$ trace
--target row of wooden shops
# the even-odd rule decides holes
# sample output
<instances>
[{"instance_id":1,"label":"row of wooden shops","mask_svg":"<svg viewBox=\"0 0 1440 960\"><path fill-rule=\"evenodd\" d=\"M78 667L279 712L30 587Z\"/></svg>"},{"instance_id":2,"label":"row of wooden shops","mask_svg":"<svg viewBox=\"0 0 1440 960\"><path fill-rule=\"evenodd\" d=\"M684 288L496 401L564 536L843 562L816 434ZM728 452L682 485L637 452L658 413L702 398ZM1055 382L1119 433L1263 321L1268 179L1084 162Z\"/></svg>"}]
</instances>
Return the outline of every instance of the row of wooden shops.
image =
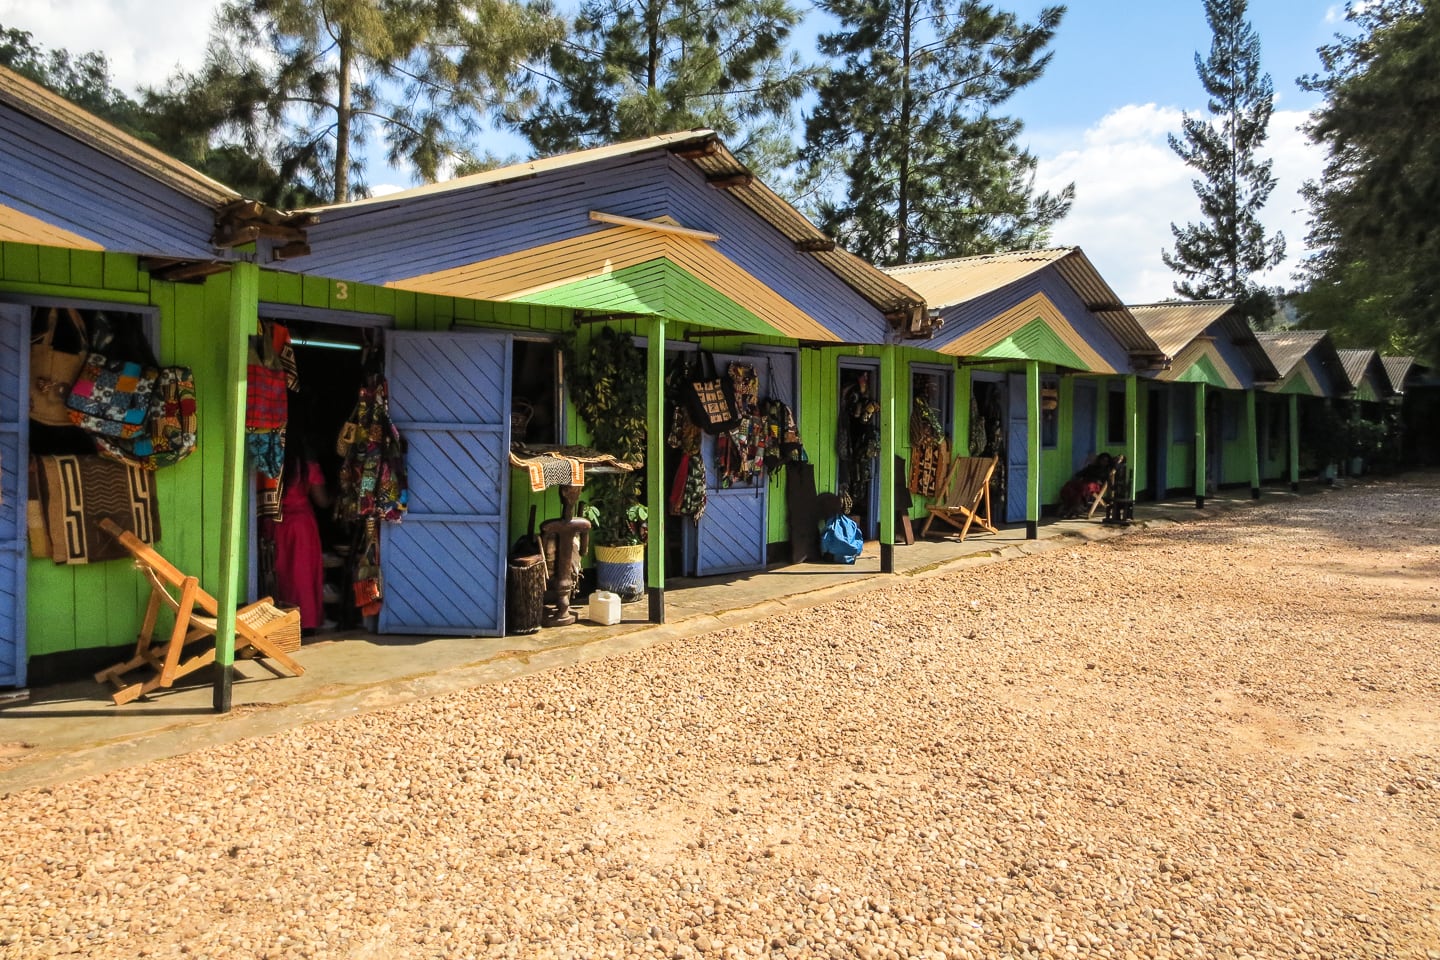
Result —
<instances>
[{"instance_id":1,"label":"row of wooden shops","mask_svg":"<svg viewBox=\"0 0 1440 960\"><path fill-rule=\"evenodd\" d=\"M258 531L265 485L257 481L281 431L255 423L246 401L257 341L273 345L282 330L290 392L285 444L310 449L326 470L343 469L366 389L385 383L390 421L404 440L404 489L384 503L385 481L358 496L379 542L326 543L327 568L349 568L332 602L350 608L355 568L377 555L383 598L358 624L384 634L488 636L504 632L507 558L532 521L562 514L560 494L511 462L513 449L589 443L570 359L617 334L643 356L643 417L644 579L652 619L664 619L664 588L678 577L738 576L791 560L796 478L813 494L840 493L890 568L903 515L923 517L926 497L911 494L914 414L920 405L952 453L996 456L995 519L1034 531L1075 469L1100 451L1127 456L1141 500L1298 481L1310 464L1306 436L1327 414L1376 416L1416 368L1336 351L1322 332L1253 334L1225 302L1125 306L1078 247L1018 252L880 270L844 252L741 165L711 131L696 130L521 164L390 195L300 212L276 211L244 198L8 72L0 71L0 538L0 689L80 674L133 643L149 592L131 563L110 559L83 513L91 506L50 476L54 460L78 454L32 420L34 341L68 323L136 333L162 364L188 367L195 387L195 453L150 474L126 509L145 511L158 551L213 592L219 602L218 662L230 663L235 639L226 615L253 597L264 558ZM684 377L747 370L752 400L793 415L794 433L770 462L714 435L677 430L675 387ZM678 505L693 461L704 465L703 513ZM52 553L36 554L36 524L47 528Z\"/></svg>"}]
</instances>

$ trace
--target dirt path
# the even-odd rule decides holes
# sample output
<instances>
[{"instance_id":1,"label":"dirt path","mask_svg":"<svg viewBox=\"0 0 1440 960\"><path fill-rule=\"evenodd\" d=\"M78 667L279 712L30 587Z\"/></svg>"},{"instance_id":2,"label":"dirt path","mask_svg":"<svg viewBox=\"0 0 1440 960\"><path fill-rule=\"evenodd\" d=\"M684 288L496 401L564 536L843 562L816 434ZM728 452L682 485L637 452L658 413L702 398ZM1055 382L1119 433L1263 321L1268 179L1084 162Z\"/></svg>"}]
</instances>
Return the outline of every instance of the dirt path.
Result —
<instances>
[{"instance_id":1,"label":"dirt path","mask_svg":"<svg viewBox=\"0 0 1440 960\"><path fill-rule=\"evenodd\" d=\"M0 956L212 957L1440 957L1440 475L1383 482L968 571L895 581L894 589L594 663L307 728L4 799L0 819Z\"/></svg>"}]
</instances>

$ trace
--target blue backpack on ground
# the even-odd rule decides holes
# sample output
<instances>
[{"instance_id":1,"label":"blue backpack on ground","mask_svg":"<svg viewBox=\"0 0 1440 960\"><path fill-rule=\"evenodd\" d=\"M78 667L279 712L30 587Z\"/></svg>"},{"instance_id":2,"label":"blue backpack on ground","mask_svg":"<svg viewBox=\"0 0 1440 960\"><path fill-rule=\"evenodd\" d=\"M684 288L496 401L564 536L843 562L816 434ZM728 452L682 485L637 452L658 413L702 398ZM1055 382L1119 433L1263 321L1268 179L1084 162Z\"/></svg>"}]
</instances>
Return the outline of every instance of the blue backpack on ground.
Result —
<instances>
[{"instance_id":1,"label":"blue backpack on ground","mask_svg":"<svg viewBox=\"0 0 1440 960\"><path fill-rule=\"evenodd\" d=\"M862 551L864 542L860 529L854 520L843 514L837 514L825 522L821 538L821 552L827 559L846 564L853 564Z\"/></svg>"}]
</instances>

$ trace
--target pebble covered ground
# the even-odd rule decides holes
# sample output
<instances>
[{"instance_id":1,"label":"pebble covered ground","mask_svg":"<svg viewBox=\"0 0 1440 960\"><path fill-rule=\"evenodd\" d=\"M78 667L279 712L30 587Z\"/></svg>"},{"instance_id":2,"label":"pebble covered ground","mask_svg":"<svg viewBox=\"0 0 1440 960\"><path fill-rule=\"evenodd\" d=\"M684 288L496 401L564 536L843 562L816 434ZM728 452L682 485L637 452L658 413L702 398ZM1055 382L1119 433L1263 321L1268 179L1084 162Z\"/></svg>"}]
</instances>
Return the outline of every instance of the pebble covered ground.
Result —
<instances>
[{"instance_id":1,"label":"pebble covered ground","mask_svg":"<svg viewBox=\"0 0 1440 960\"><path fill-rule=\"evenodd\" d=\"M659 647L56 786L7 795L0 808L0 957L606 958L1440 957L1440 474L1371 483L964 571L893 580L885 589Z\"/></svg>"}]
</instances>

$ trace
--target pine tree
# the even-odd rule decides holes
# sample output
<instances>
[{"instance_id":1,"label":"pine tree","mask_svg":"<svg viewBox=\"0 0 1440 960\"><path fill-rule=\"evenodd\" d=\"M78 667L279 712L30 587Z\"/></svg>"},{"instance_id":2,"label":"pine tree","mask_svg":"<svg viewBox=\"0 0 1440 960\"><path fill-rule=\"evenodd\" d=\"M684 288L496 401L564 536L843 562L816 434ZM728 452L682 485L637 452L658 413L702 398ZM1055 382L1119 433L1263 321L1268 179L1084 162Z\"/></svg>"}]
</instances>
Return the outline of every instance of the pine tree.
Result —
<instances>
[{"instance_id":1,"label":"pine tree","mask_svg":"<svg viewBox=\"0 0 1440 960\"><path fill-rule=\"evenodd\" d=\"M571 36L552 47L543 70L540 104L534 110L514 113L511 121L541 156L695 127L713 128L755 167L769 168L787 144L793 105L814 77L784 45L801 16L787 0L587 0L574 20Z\"/></svg>"},{"instance_id":2,"label":"pine tree","mask_svg":"<svg viewBox=\"0 0 1440 960\"><path fill-rule=\"evenodd\" d=\"M1440 110L1440 5L1426 0L1385 0L1350 5L1346 18L1357 30L1320 50L1323 74L1302 78L1302 86L1326 97L1306 128L1311 140L1329 149L1322 177L1304 187L1312 215L1307 245L1313 252L1302 264L1302 277L1309 283L1297 300L1309 326L1334 328L1340 341L1358 346L1383 346L1395 353L1417 352L1440 364L1440 232L1434 228L1433 212L1440 208L1440 133L1429 119Z\"/></svg>"},{"instance_id":3,"label":"pine tree","mask_svg":"<svg viewBox=\"0 0 1440 960\"><path fill-rule=\"evenodd\" d=\"M208 134L271 158L285 178L297 180L318 195L341 202L364 187L364 165L356 153L378 131L391 164L410 164L426 181L436 179L447 167L469 165L477 159L470 146L485 118L515 95L514 79L525 63L561 34L562 24L539 7L497 0L228 0L218 15L204 64L196 74L177 78L169 94L182 94L180 112L201 120Z\"/></svg>"},{"instance_id":4,"label":"pine tree","mask_svg":"<svg viewBox=\"0 0 1440 960\"><path fill-rule=\"evenodd\" d=\"M1064 7L1046 7L1032 25L978 0L821 0L821 7L840 21L841 29L820 37L821 52L838 64L820 86L818 101L807 121L799 202L847 249L875 263L892 264L1042 244L1050 227L1067 212L1073 196L1073 183L1055 194L1034 192L1035 158L1017 144L1023 124L997 111L1009 97L1041 76L1052 55L1044 52L1064 14Z\"/></svg>"},{"instance_id":5,"label":"pine tree","mask_svg":"<svg viewBox=\"0 0 1440 960\"><path fill-rule=\"evenodd\" d=\"M1213 36L1208 59L1195 55L1196 72L1209 98L1207 107L1210 117L1183 116L1183 137L1169 136L1170 148L1203 177L1192 182L1201 207L1202 221L1181 227L1171 224L1176 250L1161 252L1165 264L1185 278L1173 284L1176 292L1187 299L1235 298L1247 301L1257 317L1274 309L1269 296L1254 283L1253 275L1278 265L1285 255L1284 237L1278 232L1268 237L1258 215L1275 186L1271 160L1261 160L1257 154L1265 140L1273 106L1273 86L1269 75L1260 73L1260 42L1245 17L1248 0L1203 0Z\"/></svg>"}]
</instances>

